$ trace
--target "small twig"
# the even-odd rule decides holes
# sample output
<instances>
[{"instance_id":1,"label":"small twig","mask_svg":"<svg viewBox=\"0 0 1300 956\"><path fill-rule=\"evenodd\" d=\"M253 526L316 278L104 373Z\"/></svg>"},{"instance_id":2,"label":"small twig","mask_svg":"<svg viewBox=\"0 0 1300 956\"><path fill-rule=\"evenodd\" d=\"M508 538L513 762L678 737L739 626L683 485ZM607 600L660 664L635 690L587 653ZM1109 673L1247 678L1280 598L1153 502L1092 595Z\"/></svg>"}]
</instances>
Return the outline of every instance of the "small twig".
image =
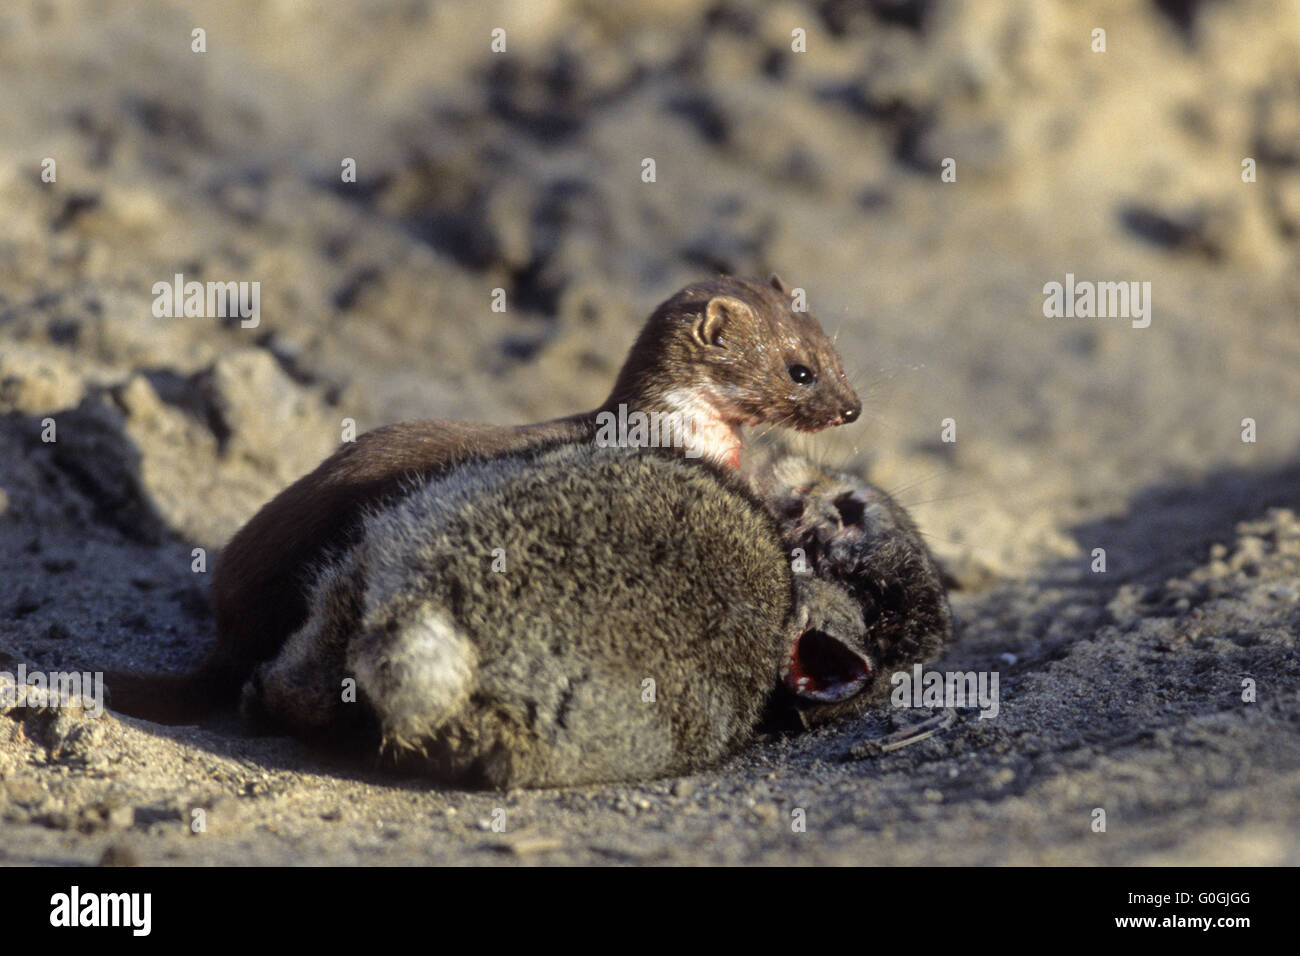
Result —
<instances>
[{"instance_id":1,"label":"small twig","mask_svg":"<svg viewBox=\"0 0 1300 956\"><path fill-rule=\"evenodd\" d=\"M558 838L538 835L502 840L489 845L498 852L510 854L520 857L526 857L532 855L550 853L564 849L565 845L564 841Z\"/></svg>"},{"instance_id":2,"label":"small twig","mask_svg":"<svg viewBox=\"0 0 1300 956\"><path fill-rule=\"evenodd\" d=\"M946 710L930 718L882 737L869 739L854 745L850 751L850 757L857 759L880 756L929 738L951 726L957 717L953 709Z\"/></svg>"}]
</instances>

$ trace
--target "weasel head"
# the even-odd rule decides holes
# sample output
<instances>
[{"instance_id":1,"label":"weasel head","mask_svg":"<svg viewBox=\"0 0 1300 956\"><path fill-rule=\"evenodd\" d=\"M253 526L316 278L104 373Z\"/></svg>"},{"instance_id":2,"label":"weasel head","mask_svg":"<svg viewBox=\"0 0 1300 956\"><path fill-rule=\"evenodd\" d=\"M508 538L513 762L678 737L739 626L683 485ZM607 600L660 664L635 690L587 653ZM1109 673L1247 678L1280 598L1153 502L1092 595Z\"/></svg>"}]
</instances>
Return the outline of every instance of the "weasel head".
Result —
<instances>
[{"instance_id":1,"label":"weasel head","mask_svg":"<svg viewBox=\"0 0 1300 956\"><path fill-rule=\"evenodd\" d=\"M629 355L609 401L612 406L621 401L635 408L690 411L701 416L696 429L717 437L708 446L739 445L739 426L771 423L810 432L856 420L862 404L847 379L837 350L813 315L795 309L791 290L775 276L765 283L725 276L691 284L661 304L652 314Z\"/></svg>"}]
</instances>

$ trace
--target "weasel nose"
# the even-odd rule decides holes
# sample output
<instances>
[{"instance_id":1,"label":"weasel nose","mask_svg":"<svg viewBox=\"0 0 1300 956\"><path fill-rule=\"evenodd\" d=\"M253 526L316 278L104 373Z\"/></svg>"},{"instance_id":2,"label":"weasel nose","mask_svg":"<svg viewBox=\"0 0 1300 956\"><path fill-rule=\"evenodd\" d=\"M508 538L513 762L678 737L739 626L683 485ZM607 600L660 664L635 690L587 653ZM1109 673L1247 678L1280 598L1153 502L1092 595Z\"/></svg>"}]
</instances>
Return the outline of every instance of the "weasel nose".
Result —
<instances>
[{"instance_id":1,"label":"weasel nose","mask_svg":"<svg viewBox=\"0 0 1300 956\"><path fill-rule=\"evenodd\" d=\"M842 414L842 419L844 423L850 423L854 421L859 417L861 410L861 402L857 401L851 406L844 410Z\"/></svg>"}]
</instances>

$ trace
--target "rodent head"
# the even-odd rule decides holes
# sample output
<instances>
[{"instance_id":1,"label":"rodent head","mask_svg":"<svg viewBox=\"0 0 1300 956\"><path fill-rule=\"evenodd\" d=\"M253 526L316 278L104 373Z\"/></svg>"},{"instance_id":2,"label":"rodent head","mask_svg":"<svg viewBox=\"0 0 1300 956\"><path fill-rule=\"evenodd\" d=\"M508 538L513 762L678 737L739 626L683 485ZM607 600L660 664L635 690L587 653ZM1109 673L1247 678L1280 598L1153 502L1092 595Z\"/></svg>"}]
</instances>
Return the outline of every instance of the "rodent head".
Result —
<instances>
[{"instance_id":1,"label":"rodent head","mask_svg":"<svg viewBox=\"0 0 1300 956\"><path fill-rule=\"evenodd\" d=\"M936 656L952 637L952 620L946 592L933 558L908 514L885 493L854 475L827 470L799 456L786 456L762 464L752 483L777 522L785 549L802 561L807 582L797 594L796 604L808 613L795 621L799 631L783 676L788 699L806 727L858 712L889 695L893 674ZM857 615L845 612L846 599ZM805 639L811 629L814 641Z\"/></svg>"},{"instance_id":2,"label":"rodent head","mask_svg":"<svg viewBox=\"0 0 1300 956\"><path fill-rule=\"evenodd\" d=\"M876 663L867 651L868 637L860 606L848 590L836 582L807 575L796 575L794 579L794 615L787 654L781 663L780 674L783 689L793 700L796 707L806 712L819 712L851 699L870 686L876 677Z\"/></svg>"},{"instance_id":3,"label":"rodent head","mask_svg":"<svg viewBox=\"0 0 1300 956\"><path fill-rule=\"evenodd\" d=\"M847 379L837 350L813 316L792 309L791 290L774 275L765 283L726 276L690 284L658 306L643 328L604 408L613 410L622 402L634 410L682 412L713 419L707 423L734 434L739 426L773 423L811 432L857 419L862 404Z\"/></svg>"}]
</instances>

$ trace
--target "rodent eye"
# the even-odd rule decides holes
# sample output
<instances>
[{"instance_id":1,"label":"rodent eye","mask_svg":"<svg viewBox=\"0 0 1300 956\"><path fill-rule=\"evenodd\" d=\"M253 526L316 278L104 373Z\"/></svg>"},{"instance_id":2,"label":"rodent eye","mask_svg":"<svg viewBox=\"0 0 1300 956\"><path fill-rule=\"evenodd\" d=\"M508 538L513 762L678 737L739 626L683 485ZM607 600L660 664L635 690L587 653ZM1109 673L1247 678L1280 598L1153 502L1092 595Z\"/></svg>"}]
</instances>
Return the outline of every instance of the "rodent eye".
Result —
<instances>
[{"instance_id":1,"label":"rodent eye","mask_svg":"<svg viewBox=\"0 0 1300 956\"><path fill-rule=\"evenodd\" d=\"M815 380L815 376L812 371L805 366L800 364L793 364L788 367L788 372L792 380L798 384L805 385L812 384Z\"/></svg>"}]
</instances>

